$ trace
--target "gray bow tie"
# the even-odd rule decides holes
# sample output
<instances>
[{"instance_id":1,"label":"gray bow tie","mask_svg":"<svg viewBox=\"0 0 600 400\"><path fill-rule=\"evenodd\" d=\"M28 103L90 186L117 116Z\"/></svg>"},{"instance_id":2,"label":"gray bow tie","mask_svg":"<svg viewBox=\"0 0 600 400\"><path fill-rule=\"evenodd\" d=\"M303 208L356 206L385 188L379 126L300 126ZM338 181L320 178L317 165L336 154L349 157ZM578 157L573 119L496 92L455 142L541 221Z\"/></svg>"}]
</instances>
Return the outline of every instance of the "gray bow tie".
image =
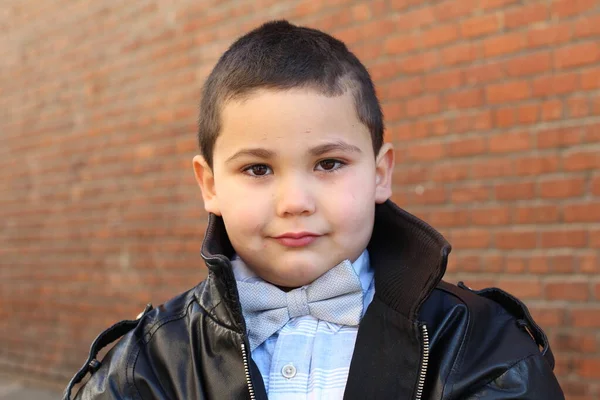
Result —
<instances>
[{"instance_id":1,"label":"gray bow tie","mask_svg":"<svg viewBox=\"0 0 600 400\"><path fill-rule=\"evenodd\" d=\"M252 283L238 281L237 284L244 317L248 328L248 334L250 345L252 351L285 325L292 318L307 315L311 315L318 319L342 325L355 326L359 324L363 309L363 298L362 287L350 261L345 260L324 274L308 286L294 289L288 292L283 291L268 282L262 281Z\"/></svg>"}]
</instances>

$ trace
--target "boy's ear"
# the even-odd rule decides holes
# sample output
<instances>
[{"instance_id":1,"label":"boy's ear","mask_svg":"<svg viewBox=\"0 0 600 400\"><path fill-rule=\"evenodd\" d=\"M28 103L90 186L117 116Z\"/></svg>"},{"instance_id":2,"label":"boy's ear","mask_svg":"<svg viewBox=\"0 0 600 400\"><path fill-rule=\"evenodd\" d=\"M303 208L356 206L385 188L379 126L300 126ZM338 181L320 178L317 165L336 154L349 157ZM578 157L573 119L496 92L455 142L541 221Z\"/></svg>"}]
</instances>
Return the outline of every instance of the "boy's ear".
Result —
<instances>
[{"instance_id":1,"label":"boy's ear","mask_svg":"<svg viewBox=\"0 0 600 400\"><path fill-rule=\"evenodd\" d=\"M197 155L193 157L193 167L196 180L201 190L204 203L204 207L206 211L220 216L221 215L216 194L214 175L212 170L204 158L204 157Z\"/></svg>"},{"instance_id":2,"label":"boy's ear","mask_svg":"<svg viewBox=\"0 0 600 400\"><path fill-rule=\"evenodd\" d=\"M392 175L394 167L394 151L391 143L384 143L379 152L376 159L376 183L375 200L377 204L383 203L392 196Z\"/></svg>"}]
</instances>

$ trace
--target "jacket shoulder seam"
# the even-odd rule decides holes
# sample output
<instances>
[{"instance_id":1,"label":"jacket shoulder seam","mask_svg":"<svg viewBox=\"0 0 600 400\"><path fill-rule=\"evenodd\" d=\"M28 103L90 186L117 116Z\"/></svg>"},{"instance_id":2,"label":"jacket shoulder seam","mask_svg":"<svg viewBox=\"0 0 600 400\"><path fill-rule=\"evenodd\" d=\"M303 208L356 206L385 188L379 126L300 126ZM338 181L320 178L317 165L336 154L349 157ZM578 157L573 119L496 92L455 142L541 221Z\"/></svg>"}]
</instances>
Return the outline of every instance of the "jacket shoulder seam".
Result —
<instances>
[{"instance_id":1,"label":"jacket shoulder seam","mask_svg":"<svg viewBox=\"0 0 600 400\"><path fill-rule=\"evenodd\" d=\"M167 315L151 324L149 327L145 327L143 336L136 340L134 349L132 349L126 368L126 382L128 386L132 388L132 392L137 398L141 399L143 398L135 382L135 370L141 349L141 347L149 343L160 328L170 322L184 318L189 312L190 305L195 301L195 297L191 296L186 303L182 310L173 315Z\"/></svg>"},{"instance_id":2,"label":"jacket shoulder seam","mask_svg":"<svg viewBox=\"0 0 600 400\"><path fill-rule=\"evenodd\" d=\"M472 324L471 323L471 313L469 309L468 305L464 299L452 290L446 287L448 284L442 281L436 288L457 298L465 307L467 314L467 323L466 332L461 341L459 349L454 359L446 380L443 386L442 393L442 399L444 399L447 393L452 391L454 384L451 380L451 377L454 372L459 369L459 366L462 361L458 361L459 357L462 360L465 350L466 344L471 333Z\"/></svg>"}]
</instances>

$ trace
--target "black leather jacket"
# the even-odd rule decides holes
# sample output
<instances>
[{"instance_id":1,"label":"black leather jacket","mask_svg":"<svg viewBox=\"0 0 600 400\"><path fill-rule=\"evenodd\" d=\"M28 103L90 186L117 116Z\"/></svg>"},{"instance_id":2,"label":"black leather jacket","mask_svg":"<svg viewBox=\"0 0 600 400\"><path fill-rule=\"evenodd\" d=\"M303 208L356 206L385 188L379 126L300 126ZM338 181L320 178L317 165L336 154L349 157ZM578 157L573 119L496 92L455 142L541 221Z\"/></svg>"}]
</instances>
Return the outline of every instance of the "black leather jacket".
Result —
<instances>
[{"instance_id":1,"label":"black leather jacket","mask_svg":"<svg viewBox=\"0 0 600 400\"><path fill-rule=\"evenodd\" d=\"M532 319L523 303L499 289L487 289L479 292L441 282L451 247L441 235L425 223L389 202L376 207L376 220L369 248L370 260L375 272L375 295L360 325L344 398L349 399L565 399L553 372L554 361L545 335ZM201 253L209 269L208 278L191 290L154 309L149 308L136 321L122 321L101 334L92 346L88 360L67 387L64 399L70 399L72 387L91 371L91 378L79 389L76 399L267 399L261 375L251 358L235 282L229 259L233 252L221 218L211 214ZM96 358L99 349L124 335L100 363Z\"/></svg>"}]
</instances>

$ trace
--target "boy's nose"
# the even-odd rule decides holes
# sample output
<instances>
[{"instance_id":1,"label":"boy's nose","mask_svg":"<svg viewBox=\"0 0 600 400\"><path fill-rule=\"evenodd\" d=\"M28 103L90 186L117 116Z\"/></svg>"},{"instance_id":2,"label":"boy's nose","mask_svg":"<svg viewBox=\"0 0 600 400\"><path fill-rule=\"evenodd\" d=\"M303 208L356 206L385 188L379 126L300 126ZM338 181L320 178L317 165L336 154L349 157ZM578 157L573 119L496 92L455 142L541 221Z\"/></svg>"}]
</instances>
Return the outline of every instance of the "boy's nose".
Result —
<instances>
[{"instance_id":1,"label":"boy's nose","mask_svg":"<svg viewBox=\"0 0 600 400\"><path fill-rule=\"evenodd\" d=\"M276 209L278 216L283 217L294 215L310 215L314 213L316 206L314 197L311 192L311 188L309 183L297 177L290 177L281 181L278 187Z\"/></svg>"}]
</instances>

